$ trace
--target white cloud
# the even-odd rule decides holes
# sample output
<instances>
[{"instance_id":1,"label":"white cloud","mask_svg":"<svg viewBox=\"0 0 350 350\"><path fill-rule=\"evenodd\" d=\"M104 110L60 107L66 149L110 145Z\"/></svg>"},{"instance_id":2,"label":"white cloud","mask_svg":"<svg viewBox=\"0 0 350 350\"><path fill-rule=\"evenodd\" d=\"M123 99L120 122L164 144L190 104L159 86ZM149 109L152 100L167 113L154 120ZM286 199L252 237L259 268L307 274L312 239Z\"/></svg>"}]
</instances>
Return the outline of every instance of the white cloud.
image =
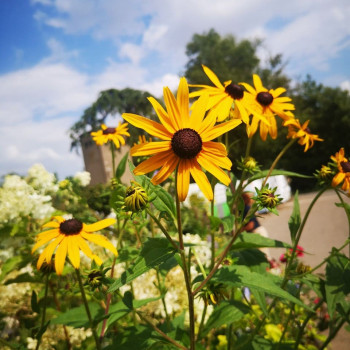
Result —
<instances>
[{"instance_id":1,"label":"white cloud","mask_svg":"<svg viewBox=\"0 0 350 350\"><path fill-rule=\"evenodd\" d=\"M347 81L343 81L340 85L340 88L344 90L347 90L350 94L350 80L345 80Z\"/></svg>"}]
</instances>

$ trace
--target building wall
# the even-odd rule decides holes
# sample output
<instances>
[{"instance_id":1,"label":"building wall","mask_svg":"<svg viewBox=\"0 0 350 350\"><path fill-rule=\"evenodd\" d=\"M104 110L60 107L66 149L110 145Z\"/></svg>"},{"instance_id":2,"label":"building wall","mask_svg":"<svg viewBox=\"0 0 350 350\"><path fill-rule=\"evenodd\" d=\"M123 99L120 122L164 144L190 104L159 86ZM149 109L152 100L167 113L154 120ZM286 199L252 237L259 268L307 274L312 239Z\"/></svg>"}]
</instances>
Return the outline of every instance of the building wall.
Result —
<instances>
[{"instance_id":1,"label":"building wall","mask_svg":"<svg viewBox=\"0 0 350 350\"><path fill-rule=\"evenodd\" d=\"M113 176L112 163L112 156L110 147L110 143L105 144L101 146L97 146L95 142L91 138L90 134L86 134L81 137L81 145L84 161L86 171L90 172L91 176L91 184L93 185L101 183L108 183ZM119 149L115 151L115 163L117 168L120 161L126 153L129 153L130 149L129 145L124 145ZM134 179L127 164L126 169L124 174L121 179L124 184L129 185L130 181ZM129 159L131 160L130 154Z\"/></svg>"}]
</instances>

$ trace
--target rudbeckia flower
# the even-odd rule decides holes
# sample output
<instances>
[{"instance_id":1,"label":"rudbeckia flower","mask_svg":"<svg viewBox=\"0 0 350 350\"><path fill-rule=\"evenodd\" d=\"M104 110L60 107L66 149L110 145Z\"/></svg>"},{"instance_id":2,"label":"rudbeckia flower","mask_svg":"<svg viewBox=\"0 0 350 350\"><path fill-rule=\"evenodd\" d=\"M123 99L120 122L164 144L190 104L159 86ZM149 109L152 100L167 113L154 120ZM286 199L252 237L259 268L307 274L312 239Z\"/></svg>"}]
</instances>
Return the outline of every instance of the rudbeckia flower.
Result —
<instances>
[{"instance_id":1,"label":"rudbeckia flower","mask_svg":"<svg viewBox=\"0 0 350 350\"><path fill-rule=\"evenodd\" d=\"M201 96L195 105L190 116L189 105L189 94L187 80L181 77L176 99L167 86L164 90L164 96L166 111L153 97L148 98L160 119L161 124L141 116L128 113L123 113L123 118L136 127L141 128L163 141L136 145L131 150L131 156L153 156L137 166L134 170L135 175L143 175L162 167L152 179L152 184L158 184L166 180L176 168L177 170L177 191L180 201L185 201L188 192L191 175L208 200L213 200L213 192L207 177L203 171L202 167L212 174L225 185L230 184L230 177L220 168L230 169L232 165L224 144L211 141L240 124L241 120L232 120L215 126L216 119L213 114L204 118L209 98L208 94Z\"/></svg>"},{"instance_id":2,"label":"rudbeckia flower","mask_svg":"<svg viewBox=\"0 0 350 350\"><path fill-rule=\"evenodd\" d=\"M345 159L345 153L344 148L341 148L340 151L335 154L335 156L331 156L331 159L335 162L336 162L338 169L339 172L335 175L332 181L332 186L334 187L338 186L342 181L343 183L341 188L345 191L349 191L349 195L350 193L350 163L346 157Z\"/></svg>"},{"instance_id":3,"label":"rudbeckia flower","mask_svg":"<svg viewBox=\"0 0 350 350\"><path fill-rule=\"evenodd\" d=\"M57 249L55 256L55 269L57 274L61 276L67 255L74 268L78 269L80 265L80 250L87 256L95 261L98 265L102 265L102 260L96 255L92 251L87 243L87 241L97 244L109 250L117 256L118 254L116 249L105 236L92 233L114 224L117 220L113 219L105 219L89 225L85 224L74 218L65 220L62 216L55 216L53 220L42 226L49 229L38 234L36 238L36 243L32 249L32 253L47 243L50 242L45 248L40 255L37 264L37 268L40 269L44 262L50 264L54 251Z\"/></svg>"},{"instance_id":4,"label":"rudbeckia flower","mask_svg":"<svg viewBox=\"0 0 350 350\"><path fill-rule=\"evenodd\" d=\"M319 138L317 134L312 134L311 131L308 126L310 121L306 121L303 125L301 125L299 120L298 119L290 118L289 120L285 121L283 125L288 127L288 133L287 138L299 138L298 143L301 145L305 145L304 152L305 152L314 145L314 141L323 141L323 139Z\"/></svg>"},{"instance_id":5,"label":"rudbeckia flower","mask_svg":"<svg viewBox=\"0 0 350 350\"><path fill-rule=\"evenodd\" d=\"M232 117L236 119L240 119L247 124L249 123L249 115L248 110L251 109L250 105L252 101L247 99L247 94L241 84L234 84L231 80L227 81L222 84L214 72L204 65L202 65L204 71L215 86L201 85L189 85L192 87L198 87L203 89L189 93L190 98L201 96L205 94L209 94L209 102L206 108L208 111L210 108L210 115L214 115L218 122L226 120L229 116L233 104L234 102L234 107Z\"/></svg>"},{"instance_id":6,"label":"rudbeckia flower","mask_svg":"<svg viewBox=\"0 0 350 350\"><path fill-rule=\"evenodd\" d=\"M286 113L286 111L290 111L295 109L289 97L281 97L279 96L287 90L281 87L269 90L262 85L262 81L258 75L254 74L253 77L254 87L246 83L241 83L247 90L255 100L258 103L251 106L254 110L253 117L250 127L250 137L255 133L261 120L261 116L266 118L268 123L260 123L260 135L262 140L265 141L268 133L274 140L277 136L277 124L275 118L275 114L285 120L289 119L291 114Z\"/></svg>"},{"instance_id":7,"label":"rudbeckia flower","mask_svg":"<svg viewBox=\"0 0 350 350\"><path fill-rule=\"evenodd\" d=\"M128 131L128 123L123 123L122 125L120 121L117 127L108 127L104 124L101 125L101 129L96 132L91 132L91 135L93 139L96 143L98 145L102 145L108 142L109 141L113 141L116 147L116 148L120 148L121 145L125 145L125 140L123 136L130 136L129 132Z\"/></svg>"}]
</instances>

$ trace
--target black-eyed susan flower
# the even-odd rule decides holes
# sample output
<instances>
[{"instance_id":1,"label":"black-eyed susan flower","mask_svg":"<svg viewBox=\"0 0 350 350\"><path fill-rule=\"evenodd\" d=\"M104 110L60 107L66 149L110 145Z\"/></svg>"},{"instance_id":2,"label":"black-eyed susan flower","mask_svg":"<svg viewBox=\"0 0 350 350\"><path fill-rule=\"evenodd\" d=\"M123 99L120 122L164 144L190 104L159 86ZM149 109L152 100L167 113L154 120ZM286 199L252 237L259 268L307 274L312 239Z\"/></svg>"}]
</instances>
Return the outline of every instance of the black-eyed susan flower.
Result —
<instances>
[{"instance_id":1,"label":"black-eyed susan flower","mask_svg":"<svg viewBox=\"0 0 350 350\"><path fill-rule=\"evenodd\" d=\"M335 154L335 156L331 156L331 159L336 163L338 168L338 172L334 177L332 181L332 186L335 187L342 183L343 182L342 186L340 187L345 191L349 191L349 195L350 193L350 163L346 157L345 159L345 153L344 148L341 148L340 151Z\"/></svg>"},{"instance_id":2,"label":"black-eyed susan flower","mask_svg":"<svg viewBox=\"0 0 350 350\"><path fill-rule=\"evenodd\" d=\"M102 145L108 142L109 141L113 141L116 147L116 148L120 148L121 145L125 145L125 140L123 136L130 136L129 132L128 131L128 123L123 123L123 125L120 121L117 127L108 127L104 124L101 125L101 129L96 132L91 132L91 135L93 139L96 143L98 145Z\"/></svg>"},{"instance_id":3,"label":"black-eyed susan flower","mask_svg":"<svg viewBox=\"0 0 350 350\"><path fill-rule=\"evenodd\" d=\"M260 133L261 139L265 141L269 133L273 140L277 137L277 125L275 115L277 115L284 120L288 120L292 115L285 112L295 110L295 106L291 103L291 98L287 97L280 97L287 89L280 87L276 89L268 89L264 87L260 78L258 75L254 74L253 79L254 87L246 83L241 83L247 90L255 100L258 103L251 106L254 109L252 121L250 127L250 137L255 134L260 123ZM265 117L268 123L261 123L261 117Z\"/></svg>"},{"instance_id":4,"label":"black-eyed susan flower","mask_svg":"<svg viewBox=\"0 0 350 350\"><path fill-rule=\"evenodd\" d=\"M54 216L53 220L42 226L49 229L38 234L36 238L36 243L32 250L33 254L37 249L50 242L44 249L40 255L37 264L37 268L40 269L44 262L50 264L54 251L56 250L55 259L55 269L57 274L61 276L67 255L75 269L79 269L80 263L80 251L101 266L102 261L98 256L93 253L88 244L87 241L94 243L107 249L117 256L118 254L116 249L108 239L104 236L92 233L114 224L116 220L111 218L102 220L90 225L85 224L78 220L73 218L67 220L60 216Z\"/></svg>"},{"instance_id":5,"label":"black-eyed susan flower","mask_svg":"<svg viewBox=\"0 0 350 350\"><path fill-rule=\"evenodd\" d=\"M128 113L123 113L123 118L135 126L143 129L153 136L163 140L134 146L131 150L131 156L141 156L152 155L152 157L144 161L133 170L136 175L142 175L162 167L152 179L152 184L158 184L164 181L177 169L177 191L180 201L185 201L188 192L191 175L208 200L213 200L213 192L207 177L203 171L202 167L213 175L224 184L228 185L231 181L229 177L221 168L230 169L232 165L224 144L211 141L239 125L241 121L235 119L215 126L216 119L213 114L204 118L209 98L206 94L200 97L193 109L191 115L189 109L189 94L187 80L181 77L176 99L168 87L164 87L164 97L166 110L153 98L149 98L160 120L161 124L141 116Z\"/></svg>"},{"instance_id":6,"label":"black-eyed susan flower","mask_svg":"<svg viewBox=\"0 0 350 350\"><path fill-rule=\"evenodd\" d=\"M285 121L283 125L288 127L288 133L287 138L299 138L298 143L301 145L305 146L304 151L305 152L309 149L314 146L314 141L324 141L323 139L319 138L317 134L312 134L310 129L308 126L310 121L309 120L304 123L301 125L299 120L294 118L290 118L290 119Z\"/></svg>"},{"instance_id":7,"label":"black-eyed susan flower","mask_svg":"<svg viewBox=\"0 0 350 350\"><path fill-rule=\"evenodd\" d=\"M249 123L249 112L251 101L247 101L247 95L242 85L233 83L231 80L227 81L222 84L214 72L204 65L202 66L205 73L214 85L215 86L201 85L189 85L192 87L198 87L203 89L189 93L190 98L202 96L204 94L209 94L209 101L206 109L210 110L209 114L214 116L217 120L219 122L226 120L229 116L233 105L232 116L235 119L240 119L247 124Z\"/></svg>"}]
</instances>

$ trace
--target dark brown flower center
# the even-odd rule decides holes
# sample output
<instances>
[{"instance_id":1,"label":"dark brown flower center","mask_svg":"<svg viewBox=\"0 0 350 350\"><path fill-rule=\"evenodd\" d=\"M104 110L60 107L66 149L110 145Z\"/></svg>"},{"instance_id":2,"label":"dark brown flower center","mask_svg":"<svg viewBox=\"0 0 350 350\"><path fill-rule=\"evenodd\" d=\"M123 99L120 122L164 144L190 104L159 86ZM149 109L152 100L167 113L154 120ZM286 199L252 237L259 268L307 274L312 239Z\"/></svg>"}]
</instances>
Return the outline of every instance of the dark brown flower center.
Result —
<instances>
[{"instance_id":1,"label":"dark brown flower center","mask_svg":"<svg viewBox=\"0 0 350 350\"><path fill-rule=\"evenodd\" d=\"M83 223L76 219L68 219L61 223L59 227L60 232L66 235L72 235L80 233L83 227Z\"/></svg>"},{"instance_id":2,"label":"dark brown flower center","mask_svg":"<svg viewBox=\"0 0 350 350\"><path fill-rule=\"evenodd\" d=\"M189 128L185 128L177 131L173 136L171 141L171 145L173 150L175 154L181 158L186 159L191 159L195 157L201 151L202 147L202 140L199 134L194 130Z\"/></svg>"},{"instance_id":3,"label":"dark brown flower center","mask_svg":"<svg viewBox=\"0 0 350 350\"><path fill-rule=\"evenodd\" d=\"M266 107L270 105L273 101L273 96L268 92L261 92L257 94L256 100L262 105Z\"/></svg>"},{"instance_id":4,"label":"dark brown flower center","mask_svg":"<svg viewBox=\"0 0 350 350\"><path fill-rule=\"evenodd\" d=\"M306 127L304 131L309 134L311 134L311 131L309 127L307 127L307 129Z\"/></svg>"},{"instance_id":5,"label":"dark brown flower center","mask_svg":"<svg viewBox=\"0 0 350 350\"><path fill-rule=\"evenodd\" d=\"M103 130L103 134L105 135L110 134L114 134L116 130L116 128L108 127L107 129Z\"/></svg>"},{"instance_id":6,"label":"dark brown flower center","mask_svg":"<svg viewBox=\"0 0 350 350\"><path fill-rule=\"evenodd\" d=\"M232 84L227 85L225 89L225 92L232 97L232 98L236 100L241 100L239 99L243 98L244 92L244 90L242 86L241 85L230 83Z\"/></svg>"},{"instance_id":7,"label":"dark brown flower center","mask_svg":"<svg viewBox=\"0 0 350 350\"><path fill-rule=\"evenodd\" d=\"M344 162L344 161L339 164L341 165L344 172L350 172L350 162Z\"/></svg>"}]
</instances>

